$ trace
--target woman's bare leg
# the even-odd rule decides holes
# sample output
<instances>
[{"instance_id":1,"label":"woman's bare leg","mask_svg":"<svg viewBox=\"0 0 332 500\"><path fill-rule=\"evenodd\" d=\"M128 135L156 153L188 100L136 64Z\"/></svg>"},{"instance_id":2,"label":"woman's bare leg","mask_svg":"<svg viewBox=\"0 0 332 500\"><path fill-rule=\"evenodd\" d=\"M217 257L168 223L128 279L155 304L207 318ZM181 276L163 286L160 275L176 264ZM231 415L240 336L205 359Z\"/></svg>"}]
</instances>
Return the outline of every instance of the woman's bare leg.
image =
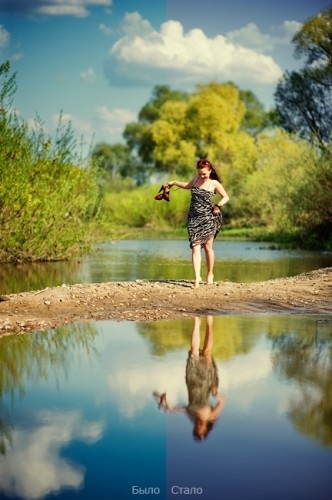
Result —
<instances>
[{"instance_id":1,"label":"woman's bare leg","mask_svg":"<svg viewBox=\"0 0 332 500\"><path fill-rule=\"evenodd\" d=\"M211 355L213 343L213 317L209 315L206 319L206 331L204 341L203 350L203 354L210 363L211 361Z\"/></svg>"},{"instance_id":2,"label":"woman's bare leg","mask_svg":"<svg viewBox=\"0 0 332 500\"><path fill-rule=\"evenodd\" d=\"M214 274L213 276L214 263L215 259L213 247L214 237L212 237L204 244L204 248L207 266L207 284L213 284Z\"/></svg>"},{"instance_id":3,"label":"woman's bare leg","mask_svg":"<svg viewBox=\"0 0 332 500\"><path fill-rule=\"evenodd\" d=\"M195 279L194 288L198 288L201 278L200 272L201 270L201 245L199 244L195 244L192 248L192 262L194 271Z\"/></svg>"},{"instance_id":4,"label":"woman's bare leg","mask_svg":"<svg viewBox=\"0 0 332 500\"><path fill-rule=\"evenodd\" d=\"M196 357L198 358L199 357L200 337L200 329L201 321L200 317L195 317L194 321L194 325L192 333L191 342L191 354Z\"/></svg>"}]
</instances>

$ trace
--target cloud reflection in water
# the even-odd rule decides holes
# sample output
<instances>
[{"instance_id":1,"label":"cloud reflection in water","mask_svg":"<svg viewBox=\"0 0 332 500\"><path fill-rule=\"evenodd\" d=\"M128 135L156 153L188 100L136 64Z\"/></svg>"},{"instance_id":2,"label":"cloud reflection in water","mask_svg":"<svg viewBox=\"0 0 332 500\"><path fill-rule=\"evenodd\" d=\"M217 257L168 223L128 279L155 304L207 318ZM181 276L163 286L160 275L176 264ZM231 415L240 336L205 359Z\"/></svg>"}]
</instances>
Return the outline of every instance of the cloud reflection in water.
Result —
<instances>
[{"instance_id":1,"label":"cloud reflection in water","mask_svg":"<svg viewBox=\"0 0 332 500\"><path fill-rule=\"evenodd\" d=\"M94 443L102 438L104 425L100 422L86 422L79 411L63 412L40 411L35 416L35 421L30 423L28 427L17 426L12 435L12 445L8 450L5 456L0 456L0 489L8 495L16 495L22 498L36 499L41 498L51 492L57 492L63 488L79 489L83 485L85 470L81 465L72 463L60 456L61 449L69 445L72 440L79 439L90 444Z\"/></svg>"}]
</instances>

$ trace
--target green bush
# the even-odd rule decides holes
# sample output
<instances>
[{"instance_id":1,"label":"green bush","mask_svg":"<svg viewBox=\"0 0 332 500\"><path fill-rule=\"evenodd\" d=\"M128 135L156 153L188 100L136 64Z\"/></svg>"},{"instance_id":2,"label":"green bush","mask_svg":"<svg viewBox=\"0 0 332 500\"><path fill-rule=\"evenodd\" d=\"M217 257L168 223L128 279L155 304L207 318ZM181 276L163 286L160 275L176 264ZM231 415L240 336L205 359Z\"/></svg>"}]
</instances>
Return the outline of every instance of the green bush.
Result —
<instances>
[{"instance_id":1,"label":"green bush","mask_svg":"<svg viewBox=\"0 0 332 500\"><path fill-rule=\"evenodd\" d=\"M0 94L1 99L0 128L0 260L14 261L63 259L79 252L83 243L87 245L89 238L89 222L97 215L99 199L96 170L90 162L79 162L75 152L75 142L70 125L64 129L60 123L55 140L45 136L42 125L36 124L35 130L29 129L26 123L17 116L6 102L6 94L3 90ZM0 73L3 79L1 89L8 88L8 78L9 66L1 65Z\"/></svg>"},{"instance_id":2,"label":"green bush","mask_svg":"<svg viewBox=\"0 0 332 500\"><path fill-rule=\"evenodd\" d=\"M115 191L108 191L105 196L102 207L102 218L111 225L122 226L133 228L133 227L157 229L170 228L175 229L186 224L186 219L190 201L190 192L186 190L180 189L172 188L170 192L170 203L164 200L158 201L154 199L161 185L154 185Z\"/></svg>"}]
</instances>

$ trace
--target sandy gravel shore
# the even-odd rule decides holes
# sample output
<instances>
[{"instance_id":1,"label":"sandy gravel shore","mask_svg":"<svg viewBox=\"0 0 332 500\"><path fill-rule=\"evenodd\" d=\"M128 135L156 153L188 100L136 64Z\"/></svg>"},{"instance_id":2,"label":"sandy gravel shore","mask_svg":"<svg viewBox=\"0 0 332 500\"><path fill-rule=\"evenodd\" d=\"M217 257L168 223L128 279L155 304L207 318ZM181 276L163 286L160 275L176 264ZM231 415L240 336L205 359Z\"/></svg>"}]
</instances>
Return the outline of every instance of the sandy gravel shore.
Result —
<instances>
[{"instance_id":1,"label":"sandy gravel shore","mask_svg":"<svg viewBox=\"0 0 332 500\"><path fill-rule=\"evenodd\" d=\"M96 284L85 284L67 285L30 292L0 296L0 335L11 334L40 330L44 330L68 323L109 319L117 320L147 321L208 314L274 312L283 312L303 314L332 314L332 268L324 268L293 277L271 280L265 282L249 283L217 282L212 285L203 284L197 289L193 289L191 281L153 281L111 282Z\"/></svg>"}]
</instances>

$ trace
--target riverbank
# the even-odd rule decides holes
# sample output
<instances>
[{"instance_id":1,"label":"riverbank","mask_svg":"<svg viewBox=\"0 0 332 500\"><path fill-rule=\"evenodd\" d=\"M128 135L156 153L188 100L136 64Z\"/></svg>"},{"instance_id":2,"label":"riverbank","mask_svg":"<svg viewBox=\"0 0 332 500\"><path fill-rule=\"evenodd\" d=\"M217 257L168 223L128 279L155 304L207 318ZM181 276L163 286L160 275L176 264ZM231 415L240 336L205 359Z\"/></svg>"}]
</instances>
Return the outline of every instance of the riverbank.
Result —
<instances>
[{"instance_id":1,"label":"riverbank","mask_svg":"<svg viewBox=\"0 0 332 500\"><path fill-rule=\"evenodd\" d=\"M66 285L37 291L0 296L0 335L45 330L65 324L84 321L113 320L149 321L182 317L192 317L196 315L233 313L242 314L267 312L272 313L323 314L332 315L332 268L329 267L291 277L253 283L216 282L212 285L203 284L197 289L193 289L191 281L154 281L112 282L107 283Z\"/></svg>"}]
</instances>

